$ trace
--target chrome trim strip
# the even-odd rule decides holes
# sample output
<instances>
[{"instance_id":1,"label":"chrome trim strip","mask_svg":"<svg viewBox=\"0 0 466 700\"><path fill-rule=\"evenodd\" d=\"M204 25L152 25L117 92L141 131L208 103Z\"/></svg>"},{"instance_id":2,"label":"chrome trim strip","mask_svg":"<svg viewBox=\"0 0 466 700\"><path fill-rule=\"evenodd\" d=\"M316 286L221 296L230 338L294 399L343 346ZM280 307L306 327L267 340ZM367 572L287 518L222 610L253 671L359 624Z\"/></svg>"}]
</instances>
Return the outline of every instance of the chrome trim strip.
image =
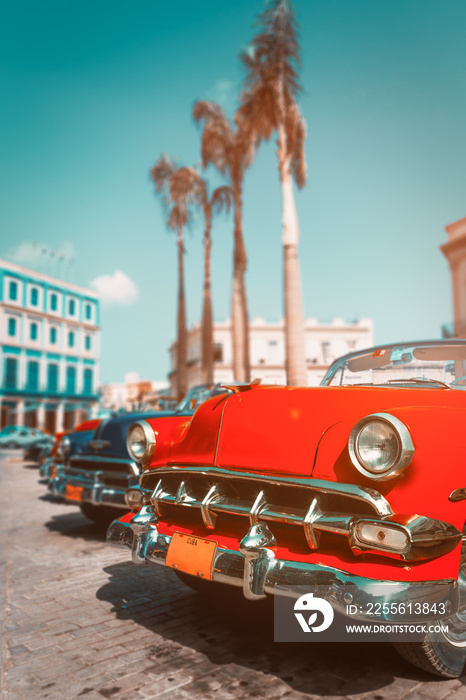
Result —
<instances>
[{"instance_id":1,"label":"chrome trim strip","mask_svg":"<svg viewBox=\"0 0 466 700\"><path fill-rule=\"evenodd\" d=\"M225 408L227 403L228 395L224 398L224 402L223 404L221 413L220 418L216 444L214 456L214 464L217 464L217 458L219 446L219 444L222 428L223 419Z\"/></svg>"}]
</instances>

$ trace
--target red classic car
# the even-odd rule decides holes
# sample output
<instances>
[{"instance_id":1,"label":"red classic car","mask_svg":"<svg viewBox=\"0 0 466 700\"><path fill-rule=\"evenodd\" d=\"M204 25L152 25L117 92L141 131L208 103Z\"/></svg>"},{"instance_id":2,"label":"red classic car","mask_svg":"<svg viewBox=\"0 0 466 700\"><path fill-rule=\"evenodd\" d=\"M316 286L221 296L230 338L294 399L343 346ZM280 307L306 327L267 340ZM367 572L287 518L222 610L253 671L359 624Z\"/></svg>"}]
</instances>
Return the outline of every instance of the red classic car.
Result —
<instances>
[{"instance_id":1,"label":"red classic car","mask_svg":"<svg viewBox=\"0 0 466 700\"><path fill-rule=\"evenodd\" d=\"M462 536L466 521L466 341L454 339L382 346L345 355L331 366L319 388L299 388L250 385L233 388L233 393L209 400L186 422L170 445L158 443L151 421L138 421L128 431L128 448L143 469L139 487L128 490L127 501L134 511L113 522L108 530L108 543L131 548L134 563L152 562L172 567L186 583L207 587L216 582L242 587L245 597L255 600L277 592L298 597L305 590L327 587L330 603L345 615L349 602L363 619L370 606L379 605L384 620L399 620L409 611L414 621L415 605L424 605L428 620L448 623L436 636L428 630L417 642L396 642L397 649L411 662L440 676L455 677L462 673L466 657L466 548ZM380 581L391 585L387 590L374 585ZM445 591L448 601L437 605Z\"/></svg>"}]
</instances>

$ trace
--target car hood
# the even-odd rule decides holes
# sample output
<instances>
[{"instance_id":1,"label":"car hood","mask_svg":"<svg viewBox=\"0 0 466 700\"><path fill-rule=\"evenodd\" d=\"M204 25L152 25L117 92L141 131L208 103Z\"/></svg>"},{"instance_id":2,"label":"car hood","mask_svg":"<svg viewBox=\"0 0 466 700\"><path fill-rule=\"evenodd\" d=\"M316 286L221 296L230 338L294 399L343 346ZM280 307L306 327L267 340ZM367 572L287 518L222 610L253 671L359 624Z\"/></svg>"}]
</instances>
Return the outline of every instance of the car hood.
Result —
<instances>
[{"instance_id":1,"label":"car hood","mask_svg":"<svg viewBox=\"0 0 466 700\"><path fill-rule=\"evenodd\" d=\"M126 414L118 417L107 419L102 421L93 435L86 448L85 453L88 456L102 456L111 458L130 459L126 444L126 440L129 427L135 422L141 420L150 421L154 425L153 419L161 420L175 416L183 417L184 416L190 417L192 412L155 411L156 412L135 412Z\"/></svg>"},{"instance_id":2,"label":"car hood","mask_svg":"<svg viewBox=\"0 0 466 700\"><path fill-rule=\"evenodd\" d=\"M70 446L68 458L75 456L84 454L88 448L88 444L89 440L93 437L94 431L90 430L86 431L73 432L69 433L68 436Z\"/></svg>"},{"instance_id":3,"label":"car hood","mask_svg":"<svg viewBox=\"0 0 466 700\"><path fill-rule=\"evenodd\" d=\"M358 387L283 388L271 387L253 387L249 390L239 392L222 400L212 399L198 409L185 435L172 446L169 464L178 465L202 464L254 472L318 477L338 480L340 476L334 467L320 467L316 457L324 435L339 425L337 451L345 450L351 429L358 420L369 414L379 412L400 413L409 429L409 417L415 408L420 410L433 409L435 414L446 407L462 409L466 408L466 396L463 392L438 388Z\"/></svg>"}]
</instances>

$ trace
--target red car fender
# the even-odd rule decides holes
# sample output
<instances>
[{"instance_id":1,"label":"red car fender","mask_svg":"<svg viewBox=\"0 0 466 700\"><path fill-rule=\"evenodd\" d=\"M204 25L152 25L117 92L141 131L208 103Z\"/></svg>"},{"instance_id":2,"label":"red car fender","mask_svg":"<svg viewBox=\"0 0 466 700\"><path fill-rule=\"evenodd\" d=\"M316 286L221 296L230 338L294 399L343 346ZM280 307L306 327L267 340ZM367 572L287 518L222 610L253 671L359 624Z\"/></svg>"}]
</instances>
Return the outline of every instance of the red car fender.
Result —
<instances>
[{"instance_id":1,"label":"red car fender","mask_svg":"<svg viewBox=\"0 0 466 700\"><path fill-rule=\"evenodd\" d=\"M157 441L153 457L151 463L147 468L155 468L166 465L169 459L170 454L173 441L180 438L185 432L191 420L191 416L178 416L174 415L161 418L157 418L145 419L153 429Z\"/></svg>"},{"instance_id":2,"label":"red car fender","mask_svg":"<svg viewBox=\"0 0 466 700\"><path fill-rule=\"evenodd\" d=\"M361 475L351 462L348 450L348 438L356 421L343 421L330 427L321 438L312 475L315 478L356 484L374 489L386 497L394 512L401 514L416 514L447 522L462 531L466 522L466 501L450 502L449 497L453 490L466 485L466 436L464 430L466 422L466 410L454 408L401 407L389 410L390 414L400 419L409 429L415 448L414 457L402 475L392 480L386 481L372 480ZM438 570L437 578L457 577L461 543L454 551L430 562L415 564L412 570L417 573L421 570Z\"/></svg>"},{"instance_id":3,"label":"red car fender","mask_svg":"<svg viewBox=\"0 0 466 700\"><path fill-rule=\"evenodd\" d=\"M191 418L184 423L172 444L168 463L176 465L186 463L194 465L213 465L216 453L223 410L227 400L224 394L210 399L202 404Z\"/></svg>"},{"instance_id":4,"label":"red car fender","mask_svg":"<svg viewBox=\"0 0 466 700\"><path fill-rule=\"evenodd\" d=\"M64 435L68 434L69 431L63 431L55 434L55 440L50 456L53 457L55 456L58 448L58 445L61 439Z\"/></svg>"},{"instance_id":5,"label":"red car fender","mask_svg":"<svg viewBox=\"0 0 466 700\"><path fill-rule=\"evenodd\" d=\"M83 422L74 428L72 432L79 432L95 430L102 421L100 420L102 419L91 419Z\"/></svg>"}]
</instances>

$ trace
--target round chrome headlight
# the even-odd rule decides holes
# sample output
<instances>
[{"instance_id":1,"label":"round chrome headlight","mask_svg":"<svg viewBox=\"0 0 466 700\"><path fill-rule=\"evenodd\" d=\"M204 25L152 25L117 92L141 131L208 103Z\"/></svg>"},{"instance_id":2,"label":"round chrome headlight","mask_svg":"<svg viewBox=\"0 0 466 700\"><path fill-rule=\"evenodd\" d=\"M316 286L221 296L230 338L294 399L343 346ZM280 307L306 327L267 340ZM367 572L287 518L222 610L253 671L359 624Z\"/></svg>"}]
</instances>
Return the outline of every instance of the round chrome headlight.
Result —
<instances>
[{"instance_id":1,"label":"round chrome headlight","mask_svg":"<svg viewBox=\"0 0 466 700\"><path fill-rule=\"evenodd\" d=\"M66 435L61 438L58 444L57 449L56 455L64 459L69 455L71 444L70 438Z\"/></svg>"},{"instance_id":2,"label":"round chrome headlight","mask_svg":"<svg viewBox=\"0 0 466 700\"><path fill-rule=\"evenodd\" d=\"M143 464L149 462L153 456L156 444L156 437L152 428L148 422L143 420L132 424L128 431L127 438L127 448L130 455L135 461Z\"/></svg>"},{"instance_id":3,"label":"round chrome headlight","mask_svg":"<svg viewBox=\"0 0 466 700\"><path fill-rule=\"evenodd\" d=\"M407 428L400 420L389 414L383 413L377 413L365 417L354 426L350 434L348 445L349 452L352 463L361 474L375 480L389 480L398 477L410 463L414 454L414 448L410 434Z\"/></svg>"}]
</instances>

